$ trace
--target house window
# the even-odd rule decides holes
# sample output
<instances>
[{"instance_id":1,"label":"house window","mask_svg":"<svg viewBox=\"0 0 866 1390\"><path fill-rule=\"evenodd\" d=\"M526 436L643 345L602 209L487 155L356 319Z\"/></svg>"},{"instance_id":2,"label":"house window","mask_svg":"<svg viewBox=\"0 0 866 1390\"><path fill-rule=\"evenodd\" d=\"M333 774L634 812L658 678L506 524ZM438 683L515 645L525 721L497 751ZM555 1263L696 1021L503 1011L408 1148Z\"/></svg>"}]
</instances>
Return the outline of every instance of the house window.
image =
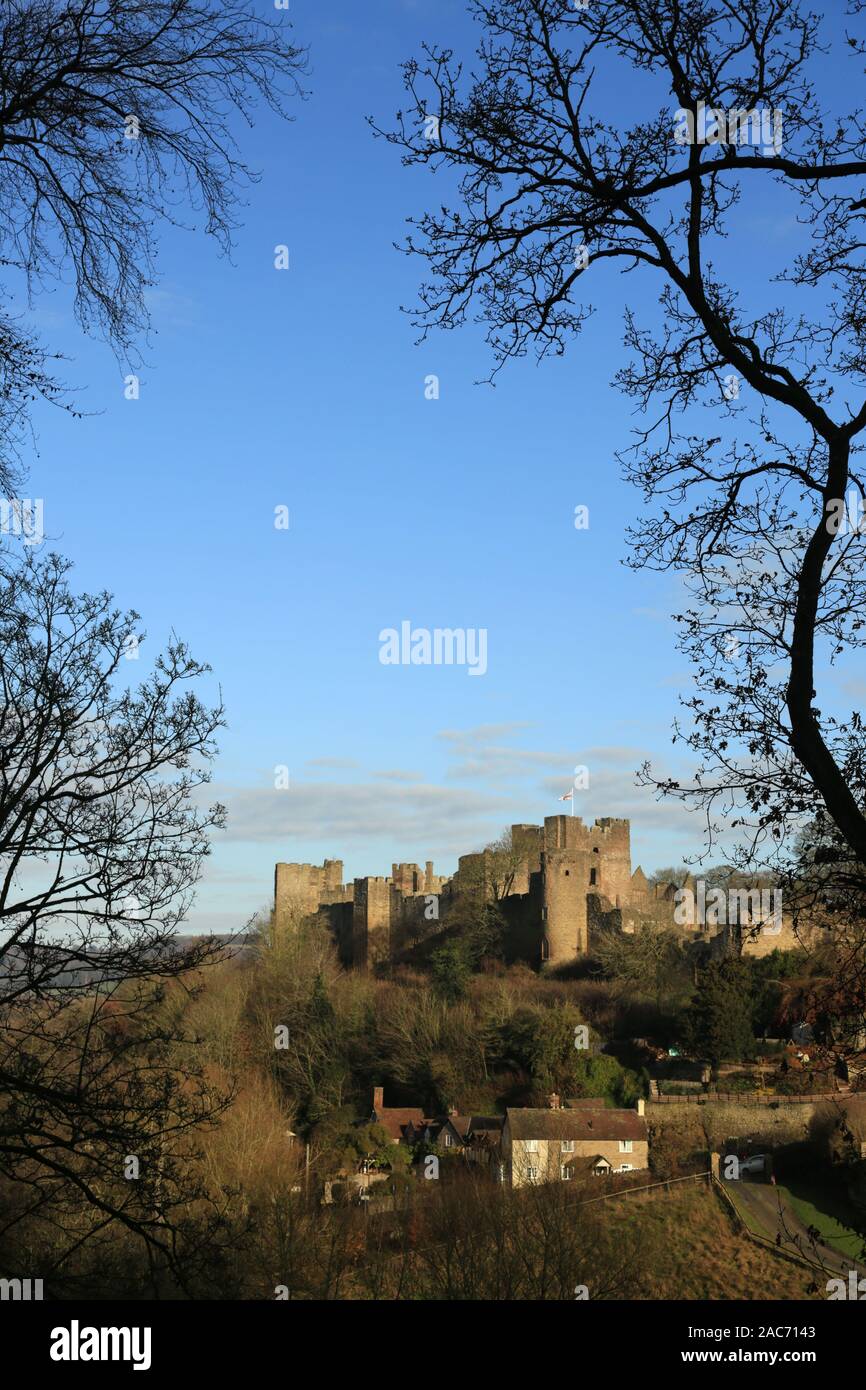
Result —
<instances>
[{"instance_id":1,"label":"house window","mask_svg":"<svg viewBox=\"0 0 866 1390\"><path fill-rule=\"evenodd\" d=\"M569 1180L572 1176L572 1170L570 1166L563 1164L561 1167L561 1180Z\"/></svg>"},{"instance_id":2,"label":"house window","mask_svg":"<svg viewBox=\"0 0 866 1390\"><path fill-rule=\"evenodd\" d=\"M563 1152L574 1152L574 1140L563 1140L561 1144L561 1148Z\"/></svg>"},{"instance_id":3,"label":"house window","mask_svg":"<svg viewBox=\"0 0 866 1390\"><path fill-rule=\"evenodd\" d=\"M538 1139L527 1139L525 1142L525 1148L527 1152L538 1152Z\"/></svg>"},{"instance_id":4,"label":"house window","mask_svg":"<svg viewBox=\"0 0 866 1390\"><path fill-rule=\"evenodd\" d=\"M597 871L594 866L590 871L590 885L596 885L596 877Z\"/></svg>"},{"instance_id":5,"label":"house window","mask_svg":"<svg viewBox=\"0 0 866 1390\"><path fill-rule=\"evenodd\" d=\"M621 1164L619 1168L619 1172L627 1172L633 1170L633 1166L630 1164Z\"/></svg>"},{"instance_id":6,"label":"house window","mask_svg":"<svg viewBox=\"0 0 866 1390\"><path fill-rule=\"evenodd\" d=\"M451 1147L453 1142L452 1137L450 1133L446 1133L444 1137L444 1143L445 1147Z\"/></svg>"},{"instance_id":7,"label":"house window","mask_svg":"<svg viewBox=\"0 0 866 1390\"><path fill-rule=\"evenodd\" d=\"M532 1181L537 1179L538 1175L538 1169L535 1167L528 1167L527 1170L527 1176L528 1180Z\"/></svg>"},{"instance_id":8,"label":"house window","mask_svg":"<svg viewBox=\"0 0 866 1390\"><path fill-rule=\"evenodd\" d=\"M630 1140L619 1140L619 1153L631 1153L633 1150L633 1142Z\"/></svg>"}]
</instances>

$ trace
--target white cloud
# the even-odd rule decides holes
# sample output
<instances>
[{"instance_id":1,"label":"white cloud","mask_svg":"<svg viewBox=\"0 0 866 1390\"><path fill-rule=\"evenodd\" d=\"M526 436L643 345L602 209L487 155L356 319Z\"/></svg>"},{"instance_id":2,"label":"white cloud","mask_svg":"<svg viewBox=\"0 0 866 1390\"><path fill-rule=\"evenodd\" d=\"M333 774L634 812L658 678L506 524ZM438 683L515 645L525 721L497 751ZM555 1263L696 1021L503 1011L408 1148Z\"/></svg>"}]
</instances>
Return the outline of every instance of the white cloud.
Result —
<instances>
[{"instance_id":1,"label":"white cloud","mask_svg":"<svg viewBox=\"0 0 866 1390\"><path fill-rule=\"evenodd\" d=\"M328 757L308 760L309 778L293 778L290 788L209 786L206 800L221 800L228 808L228 830L214 839L214 856L205 872L204 898L193 919L197 927L204 919L215 925L227 901L249 904L248 916L269 895L271 863L335 857L346 861L346 875L388 873L392 861L419 862L432 857L439 872L452 872L459 855L482 848L513 822L541 823L546 815L569 814L570 806L557 800L571 787L576 765L589 768L589 789L576 792L575 813L589 823L603 815L631 820L633 868L640 861L647 870L700 851L702 820L678 800L658 800L651 789L636 786L635 773L649 755L638 745L598 745L558 752L516 746L516 735L534 727L529 721L444 731L437 736L446 746L450 759L437 783L415 770L397 768L374 770L354 784L338 777L351 760ZM662 769L687 779L684 767ZM335 774L329 781L316 777L315 769ZM230 865L239 855L238 874Z\"/></svg>"},{"instance_id":2,"label":"white cloud","mask_svg":"<svg viewBox=\"0 0 866 1390\"><path fill-rule=\"evenodd\" d=\"M281 853L291 861L293 844L322 840L332 845L334 857L339 857L361 843L383 841L392 845L394 859L403 859L412 847L427 847L430 853L457 855L485 842L513 812L516 817L521 805L518 798L465 789L454 789L425 784L407 786L380 782L354 785L294 782L287 790L228 788L208 788L212 799L220 799L228 808L228 828L218 841L273 842L283 847Z\"/></svg>"},{"instance_id":3,"label":"white cloud","mask_svg":"<svg viewBox=\"0 0 866 1390\"><path fill-rule=\"evenodd\" d=\"M444 730L437 737L449 745L449 752L455 761L445 775L450 779L464 779L494 782L526 776L540 769L560 769L569 775L575 761L574 754L566 751L548 751L511 747L495 741L512 737L519 731L533 727L528 721L477 726L466 730Z\"/></svg>"}]
</instances>

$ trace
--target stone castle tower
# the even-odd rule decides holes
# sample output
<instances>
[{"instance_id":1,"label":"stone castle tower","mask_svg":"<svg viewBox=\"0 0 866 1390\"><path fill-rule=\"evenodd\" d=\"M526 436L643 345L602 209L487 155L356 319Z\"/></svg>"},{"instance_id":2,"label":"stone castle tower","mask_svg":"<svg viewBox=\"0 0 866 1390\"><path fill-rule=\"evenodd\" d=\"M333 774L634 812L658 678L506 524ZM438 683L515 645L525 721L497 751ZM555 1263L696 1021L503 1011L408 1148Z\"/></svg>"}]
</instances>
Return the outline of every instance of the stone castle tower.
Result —
<instances>
[{"instance_id":1,"label":"stone castle tower","mask_svg":"<svg viewBox=\"0 0 866 1390\"><path fill-rule=\"evenodd\" d=\"M389 877L362 877L344 885L342 860L326 860L323 866L291 863L276 864L274 931L287 932L299 918L316 915L328 922L345 965L377 971L395 961L404 949L446 925L450 908L470 884L498 897L511 934L514 956L549 969L572 963L588 952L590 920L617 912L619 923L628 931L628 909L647 909L650 893L641 869L632 874L629 820L604 818L589 826L573 815L547 816L543 826L522 824L511 827L510 875L504 885L489 884L487 852L462 856L453 878L439 878L428 860L423 871L417 864L394 863Z\"/></svg>"}]
</instances>

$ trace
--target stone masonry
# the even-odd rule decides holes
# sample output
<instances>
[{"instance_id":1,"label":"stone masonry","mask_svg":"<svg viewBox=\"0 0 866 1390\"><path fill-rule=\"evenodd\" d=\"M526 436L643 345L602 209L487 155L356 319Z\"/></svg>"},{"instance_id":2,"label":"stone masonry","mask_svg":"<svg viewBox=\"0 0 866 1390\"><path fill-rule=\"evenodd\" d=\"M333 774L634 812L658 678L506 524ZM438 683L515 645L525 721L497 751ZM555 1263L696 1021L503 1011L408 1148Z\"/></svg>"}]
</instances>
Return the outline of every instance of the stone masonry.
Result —
<instances>
[{"instance_id":1,"label":"stone masonry","mask_svg":"<svg viewBox=\"0 0 866 1390\"><path fill-rule=\"evenodd\" d=\"M549 970L572 965L588 954L594 930L608 926L631 934L649 922L673 928L676 887L672 884L650 884L640 867L631 869L630 821L603 817L588 826L572 815L547 816L543 826L520 824L512 826L507 881L496 882L502 871L501 859L489 850L460 856L457 873L449 878L435 875L433 864L393 863L390 876L357 878L344 884L342 860L326 860L323 865L277 863L275 877L274 932L283 934L301 919L316 916L331 928L344 966L383 973L415 945L447 927L449 914L462 893L479 891L496 897L506 923L505 957ZM801 945L787 920L780 935L748 931L740 925L683 932L702 955L741 949L751 955Z\"/></svg>"},{"instance_id":2,"label":"stone masonry","mask_svg":"<svg viewBox=\"0 0 866 1390\"><path fill-rule=\"evenodd\" d=\"M547 817L543 826L520 824L512 827L513 878L501 903L508 921L514 924L515 955L538 965L556 967L573 962L588 952L591 915L616 913L621 926L623 911L647 911L652 894L640 869L632 875L629 821L604 818L589 826L570 814ZM380 970L393 962L406 947L445 926L451 905L470 881L476 886L485 863L485 852L461 856L457 873L451 878L438 877L430 860L422 870L417 864L394 863L389 877L359 877L344 884L342 860L326 860L324 865L278 863L275 875L275 931L284 932L301 918L316 915L328 921L338 941L344 963L361 969Z\"/></svg>"}]
</instances>

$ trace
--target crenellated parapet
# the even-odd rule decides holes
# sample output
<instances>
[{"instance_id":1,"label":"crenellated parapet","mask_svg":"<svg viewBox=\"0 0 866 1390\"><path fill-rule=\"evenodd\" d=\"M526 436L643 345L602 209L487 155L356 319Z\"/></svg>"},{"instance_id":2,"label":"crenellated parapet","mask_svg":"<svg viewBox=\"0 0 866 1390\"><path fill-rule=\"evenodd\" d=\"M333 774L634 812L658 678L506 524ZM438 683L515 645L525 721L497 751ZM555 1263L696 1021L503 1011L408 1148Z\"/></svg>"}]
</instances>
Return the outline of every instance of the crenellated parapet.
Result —
<instances>
[{"instance_id":1,"label":"crenellated parapet","mask_svg":"<svg viewBox=\"0 0 866 1390\"><path fill-rule=\"evenodd\" d=\"M528 959L535 965L560 966L580 958L589 948L588 903L596 903L595 915L627 908L634 899L642 906L649 890L643 875L633 880L630 859L630 821L603 817L590 826L571 814L546 817L543 825L514 824L504 847L462 855L454 878L436 876L432 860L424 864L393 862L390 876L364 876L344 885L342 860L326 860L322 866L281 862L275 869L275 927L283 932L302 916L317 916L340 932L341 958L359 969L381 970L393 962L402 950L441 928L460 894L479 893L500 902L511 940L513 958Z\"/></svg>"}]
</instances>

